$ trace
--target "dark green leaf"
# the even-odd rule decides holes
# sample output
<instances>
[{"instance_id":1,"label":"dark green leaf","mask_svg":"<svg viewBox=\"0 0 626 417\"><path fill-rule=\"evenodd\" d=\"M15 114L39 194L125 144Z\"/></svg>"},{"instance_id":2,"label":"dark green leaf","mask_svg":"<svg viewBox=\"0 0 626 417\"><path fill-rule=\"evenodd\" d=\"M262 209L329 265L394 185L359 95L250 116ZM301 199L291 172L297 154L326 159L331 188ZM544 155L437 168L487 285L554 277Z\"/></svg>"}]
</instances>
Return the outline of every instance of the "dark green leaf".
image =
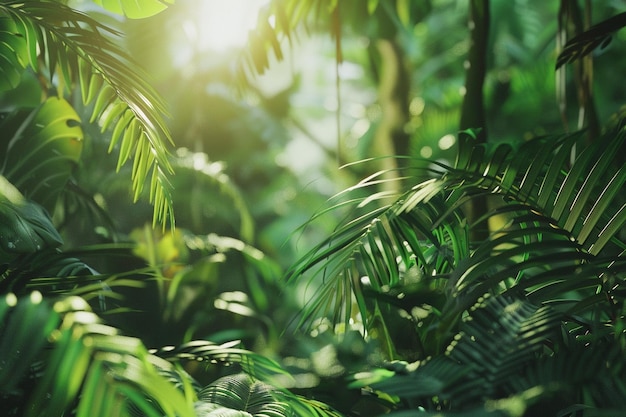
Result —
<instances>
[{"instance_id":1,"label":"dark green leaf","mask_svg":"<svg viewBox=\"0 0 626 417\"><path fill-rule=\"evenodd\" d=\"M83 145L83 134L78 116L71 106L64 100L53 97L47 100L30 114L19 112L8 117L1 123L6 135L11 137L2 153L4 157L1 173L24 193L26 197L39 203L52 213L59 194L64 187L79 159Z\"/></svg>"}]
</instances>

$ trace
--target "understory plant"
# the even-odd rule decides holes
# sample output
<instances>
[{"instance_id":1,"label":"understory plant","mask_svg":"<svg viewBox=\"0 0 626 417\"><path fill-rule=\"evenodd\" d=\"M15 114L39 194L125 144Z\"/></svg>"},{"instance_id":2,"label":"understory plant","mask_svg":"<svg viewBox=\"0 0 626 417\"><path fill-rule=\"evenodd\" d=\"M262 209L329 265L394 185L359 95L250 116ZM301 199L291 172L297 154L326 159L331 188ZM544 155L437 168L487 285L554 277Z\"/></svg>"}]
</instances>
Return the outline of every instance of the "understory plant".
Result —
<instances>
[{"instance_id":1,"label":"understory plant","mask_svg":"<svg viewBox=\"0 0 626 417\"><path fill-rule=\"evenodd\" d=\"M369 191L381 184L379 173L354 186L355 197L339 201L331 209L350 208L352 214L323 242L302 259L291 271L291 280L309 279L312 289L298 322L304 329L317 325L319 317L328 317L337 328L358 328L386 353L387 365L354 374L351 387L367 389L385 401L394 415L412 415L419 409L426 415L497 415L506 416L543 415L618 415L624 412L624 303L626 202L624 192L626 169L624 163L625 133L621 125L588 142L585 133L540 137L516 146L475 144L471 132L463 132L457 160L453 166L433 162L427 181L416 182L390 201L390 193ZM468 201L487 196L491 209L473 222L467 220ZM488 239L474 242L468 236L488 220Z\"/></svg>"},{"instance_id":2,"label":"understory plant","mask_svg":"<svg viewBox=\"0 0 626 417\"><path fill-rule=\"evenodd\" d=\"M155 286L161 291L154 300L150 292L138 292L143 305L159 305L165 309L165 318L143 316L138 329L151 328L147 323L173 324L193 300L185 296L184 290L199 291L199 285L215 279L217 265L223 263L229 250L249 260L248 269L268 278L277 272L259 251L235 238L184 235L174 225L172 186L169 180L174 165L187 166L184 154L175 159L168 150L170 140L165 104L124 49L119 31L60 1L0 1L0 99L2 103L0 153L0 398L5 416L102 416L339 415L332 408L274 386L277 374L288 379L290 375L274 360L246 350L236 338L218 343L194 338L194 331L174 333L175 344L155 344L164 338L142 339L147 332L133 334L132 319L136 306L128 302L133 290ZM153 205L153 225L134 241L115 234L103 203L80 186L84 149L99 150L102 140L108 141L108 152L118 154L116 169L122 172L130 159L130 194L134 200L144 199ZM170 2L157 0L94 2L108 11L136 19L149 17L165 9ZM170 238L159 241L196 251L196 267L180 265L185 256L159 258L153 246L156 224L168 229ZM93 243L93 236L71 236L72 228L59 229L78 216L94 219L106 241ZM238 203L236 195L218 171L212 178ZM227 303L224 295L222 310L244 307L241 297ZM239 201L243 237L251 227ZM212 381L199 381L201 375L208 375ZM171 335L164 326L156 330ZM77 246L67 247L66 240Z\"/></svg>"}]
</instances>

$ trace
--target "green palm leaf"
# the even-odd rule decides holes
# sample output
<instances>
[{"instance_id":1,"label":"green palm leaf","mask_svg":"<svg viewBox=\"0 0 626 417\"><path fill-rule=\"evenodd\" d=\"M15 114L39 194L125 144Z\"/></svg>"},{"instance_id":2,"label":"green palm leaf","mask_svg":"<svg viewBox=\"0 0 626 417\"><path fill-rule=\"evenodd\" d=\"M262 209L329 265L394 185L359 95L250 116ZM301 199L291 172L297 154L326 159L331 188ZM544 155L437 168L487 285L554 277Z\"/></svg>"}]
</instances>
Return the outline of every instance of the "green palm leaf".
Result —
<instances>
[{"instance_id":1,"label":"green palm leaf","mask_svg":"<svg viewBox=\"0 0 626 417\"><path fill-rule=\"evenodd\" d=\"M85 263L76 258L61 252L57 249L45 248L33 253L25 254L15 257L7 264L6 269L0 276L0 293L10 292L20 295L34 290L38 290L46 295L63 293L67 295L80 295L87 299L97 296L103 296L111 289L103 281L111 281L115 278L101 276Z\"/></svg>"},{"instance_id":2,"label":"green palm leaf","mask_svg":"<svg viewBox=\"0 0 626 417\"><path fill-rule=\"evenodd\" d=\"M252 377L261 381L271 381L278 375L287 376L288 374L279 364L268 358L238 347L239 342L235 341L220 345L207 341L197 340L180 345L164 347L160 349L150 351L155 355L164 358L171 362L184 361L193 361L209 363L235 364L239 364L244 372Z\"/></svg>"},{"instance_id":3,"label":"green palm leaf","mask_svg":"<svg viewBox=\"0 0 626 417\"><path fill-rule=\"evenodd\" d=\"M342 414L323 403L293 394L288 391L280 389L261 381L256 380L247 374L234 374L217 380L200 390L198 394L199 401L196 405L196 411L205 412L198 415L216 417L243 417L247 416L260 417L284 417L288 416L311 417L342 417Z\"/></svg>"},{"instance_id":4,"label":"green palm leaf","mask_svg":"<svg viewBox=\"0 0 626 417\"><path fill-rule=\"evenodd\" d=\"M443 401L453 398L456 409L473 408L485 398L496 398L497 390L507 390L506 385L511 383L511 375L516 375L533 357L560 324L562 315L547 307L537 307L525 301L511 299L506 297L494 297L481 302L461 326L460 331L446 350L446 354L411 366L392 374L379 374L381 381L373 383L373 387L382 391L405 398L417 398L423 401L436 395Z\"/></svg>"},{"instance_id":5,"label":"green palm leaf","mask_svg":"<svg viewBox=\"0 0 626 417\"><path fill-rule=\"evenodd\" d=\"M626 206L621 195L626 178L617 156L626 139L624 132L615 131L597 139L596 143L583 147L580 134L542 138L522 144L517 150L506 144L492 148L473 144L470 137L462 141L456 166L447 168L438 176L413 186L390 205L379 205L375 192L335 207L354 206L361 214L339 226L333 234L303 258L291 271L290 280L295 282L311 270L313 294L302 312L301 326L329 313L336 320L347 321L360 313L367 327L369 318L368 293L386 293L395 287L402 293L401 270L408 270L416 265L425 277L420 285L430 286L436 280L444 279L449 301L443 309L441 342L464 311L487 291L501 292L507 288L534 294L536 300L549 301L545 297L579 290L573 301L585 303L595 297L593 287L601 283L598 272L610 265L621 270L615 263L626 248L626 244L619 234L626 221ZM469 232L476 224L467 224L462 208L466 202L479 195L501 196L497 209L484 214L485 218L506 218L504 228L492 231L491 238L483 242L469 242ZM559 275L566 271L579 272L573 280L565 282ZM357 191L367 191L375 185L376 180L360 183ZM571 166L568 159L574 148L581 149ZM550 285L550 293L539 287Z\"/></svg>"},{"instance_id":6,"label":"green palm leaf","mask_svg":"<svg viewBox=\"0 0 626 417\"><path fill-rule=\"evenodd\" d=\"M249 376L245 374L238 374L220 378L202 389L198 394L198 399L204 402L218 405L227 409L236 410L247 414L233 414L236 415L247 415L255 417L277 417L294 416L293 412L287 403L281 400L283 393L275 387L253 379ZM234 415L232 414L221 414L224 415Z\"/></svg>"},{"instance_id":7,"label":"green palm leaf","mask_svg":"<svg viewBox=\"0 0 626 417\"><path fill-rule=\"evenodd\" d=\"M556 407L555 412L573 408L616 411L623 407L624 385L620 382L623 377L620 348L601 338L591 343L579 339L580 333L573 331L566 338L565 344L560 343L560 333L567 334L565 329L566 316L550 306L539 306L520 298L501 296L481 300L464 319L459 332L443 354L414 364L396 364L392 371L378 370L357 375L353 386L371 385L374 389L397 396L413 408L420 406L431 412L424 415L458 416L463 415L492 415L515 416L530 415L532 405ZM393 416L409 415L408 411L392 412ZM450 411L434 413L436 409Z\"/></svg>"},{"instance_id":8,"label":"green palm leaf","mask_svg":"<svg viewBox=\"0 0 626 417\"><path fill-rule=\"evenodd\" d=\"M332 0L272 0L259 15L257 26L249 35L247 49L243 55L242 64L247 66L252 73L262 74L269 66L270 61L268 56L272 51L278 60L282 60L283 54L281 43L282 39L287 39L290 43L297 39L297 28L308 25L309 18L313 16L317 19L327 19L334 15L339 16L336 12L339 6L339 2ZM338 18L333 21L332 35L337 39L337 45L340 45L341 34L339 28L340 23ZM337 59L341 62L340 51L339 47Z\"/></svg>"},{"instance_id":9,"label":"green palm leaf","mask_svg":"<svg viewBox=\"0 0 626 417\"><path fill-rule=\"evenodd\" d=\"M0 299L0 317L2 335L0 349L3 360L10 358L9 365L0 368L0 395L7 404L13 404L12 399L18 397L16 403L26 407L21 413L28 416L57 415L76 409L76 416L131 416L131 409L138 409L150 416L194 416L192 408L180 392L157 371L157 367L171 369L171 364L149 354L138 339L118 335L116 329L102 324L96 315L90 312L87 304L77 296L54 301L44 299L40 293L35 292L25 299L19 299L11 293ZM24 372L45 357L45 367L26 377ZM25 378L31 380L22 387ZM34 384L34 389L28 388Z\"/></svg>"},{"instance_id":10,"label":"green palm leaf","mask_svg":"<svg viewBox=\"0 0 626 417\"><path fill-rule=\"evenodd\" d=\"M172 171L167 157L166 141L170 140L168 129L163 118L166 112L163 102L145 81L147 77L133 70L132 59L110 39L116 32L83 14L57 2L28 1L24 2L10 1L0 4L0 15L11 21L17 30L0 32L9 44L21 46L15 53L19 57L29 57L24 64L39 72L41 62L53 85L56 76L56 85L62 91L63 85L72 86L77 80L85 104L92 104L92 120L98 120L103 130L112 129L110 152L119 145L118 170L131 156L134 160L132 174L134 198L138 199L144 189L144 183L149 182L150 200L154 205L154 222L173 222L170 188L166 175ZM0 60L2 70L13 68L14 61Z\"/></svg>"}]
</instances>

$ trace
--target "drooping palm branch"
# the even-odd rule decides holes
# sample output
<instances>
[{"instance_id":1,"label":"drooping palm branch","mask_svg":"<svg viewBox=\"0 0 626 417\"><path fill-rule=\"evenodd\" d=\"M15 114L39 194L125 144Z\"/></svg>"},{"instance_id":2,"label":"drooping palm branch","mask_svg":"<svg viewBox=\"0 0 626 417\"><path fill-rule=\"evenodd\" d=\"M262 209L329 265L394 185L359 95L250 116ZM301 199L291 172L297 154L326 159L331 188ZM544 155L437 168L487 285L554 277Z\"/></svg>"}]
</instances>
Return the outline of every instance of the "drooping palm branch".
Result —
<instances>
[{"instance_id":1,"label":"drooping palm branch","mask_svg":"<svg viewBox=\"0 0 626 417\"><path fill-rule=\"evenodd\" d=\"M311 415L337 417L341 415L325 405L300 397L261 381L270 379L277 374L289 376L276 362L238 347L237 341L219 345L205 341L196 341L175 347L148 350L139 339L121 335L116 328L104 324L81 297L44 298L39 291L20 298L9 292L0 299L0 357L4 363L0 370L0 399L9 415L41 416L74 412L78 416L195 416L194 403L198 400L219 404L221 399L229 398L234 409L247 410L254 405L246 398L232 402L238 390L224 392L218 380L200 392L200 385L177 365L186 362L202 362L209 366L217 364L240 364L245 373L240 376L267 394L257 398L256 404L266 410L273 410L275 416Z\"/></svg>"},{"instance_id":2,"label":"drooping palm branch","mask_svg":"<svg viewBox=\"0 0 626 417\"><path fill-rule=\"evenodd\" d=\"M353 17L349 13L352 8L363 11L372 16L379 8L384 9L385 13L395 13L394 20L399 24L408 24L411 20L411 2L402 0L390 4L376 0L369 0L365 2L342 2L335 0L271 0L258 16L257 26L250 32L248 45L242 56L240 66L241 73L246 68L252 73L263 74L270 66L270 54L274 55L278 60L282 60L284 55L285 40L290 46L297 41L303 32L308 32L312 27L321 26L328 31L335 42L336 59L339 64L342 60L342 28L346 22Z\"/></svg>"},{"instance_id":3,"label":"drooping palm branch","mask_svg":"<svg viewBox=\"0 0 626 417\"><path fill-rule=\"evenodd\" d=\"M34 292L28 297L20 299L9 293L0 300L0 319L3 323L0 355L7 365L0 372L0 391L9 412L19 410L29 416L48 415L59 415L67 410L75 409L77 416L111 415L130 416L129 405L133 405L149 415L169 415L194 416L192 409L182 393L158 374L158 368L171 369L167 362L149 354L138 339L119 335L115 329L103 324L83 300L77 297L70 297L54 301L43 299L40 292Z\"/></svg>"},{"instance_id":4,"label":"drooping palm branch","mask_svg":"<svg viewBox=\"0 0 626 417\"><path fill-rule=\"evenodd\" d=\"M401 296L408 296L403 286L410 284L402 271L417 269L420 277L413 284L434 288L449 299L441 308L440 344L449 336L449 332L464 311L486 292L515 292L527 294L536 302L548 302L566 293L576 293L571 302L588 308L604 296L602 282L609 276L623 274L626 243L621 231L626 221L626 204L621 193L626 181L626 167L620 164L619 151L624 145L625 132L615 131L598 138L594 144L581 148L581 135L540 138L514 148L509 145L500 145L492 149L482 145L474 146L469 137L461 141L458 159L454 167L438 166L439 173L429 180L416 184L389 204L379 204L376 192L336 206L349 205L362 213L338 227L334 233L302 259L291 271L290 280L298 283L308 271L313 273L312 294L302 313L301 324L308 325L316 318L330 314L335 320L348 322L360 313L367 329L372 321L368 302L372 292L384 295L397 288ZM490 219L504 218L504 225L492 231L489 238L482 242L469 242L468 231L476 225L467 224L462 210L464 203L478 195L497 197L497 205L483 217ZM377 184L377 178L371 178L358 185L357 189L368 189ZM574 149L580 150L571 165L570 158ZM573 280L563 278L574 274Z\"/></svg>"},{"instance_id":5,"label":"drooping palm branch","mask_svg":"<svg viewBox=\"0 0 626 417\"><path fill-rule=\"evenodd\" d=\"M84 103L91 106L91 121L98 121L103 130L111 128L110 152L119 145L118 169L130 159L134 159L132 173L133 194L135 199L139 199L148 177L149 200L154 204L154 222L173 222L171 192L167 176L172 171L167 158L166 143L171 140L164 118L167 112L164 104L152 87L147 84L145 74L140 73L130 57L116 44L114 38L120 36L117 32L82 13L57 2L39 1L7 1L0 4L0 15L2 24L0 50L2 71L10 74L28 69L35 71L46 88L57 88L60 96L64 89L78 85ZM8 86L14 86L17 81L14 76Z\"/></svg>"},{"instance_id":6,"label":"drooping palm branch","mask_svg":"<svg viewBox=\"0 0 626 417\"><path fill-rule=\"evenodd\" d=\"M582 58L591 53L596 49L606 47L612 40L613 35L620 30L626 25L626 13L620 13L596 24L577 36L567 41L557 60L556 65L557 69L566 64Z\"/></svg>"}]
</instances>

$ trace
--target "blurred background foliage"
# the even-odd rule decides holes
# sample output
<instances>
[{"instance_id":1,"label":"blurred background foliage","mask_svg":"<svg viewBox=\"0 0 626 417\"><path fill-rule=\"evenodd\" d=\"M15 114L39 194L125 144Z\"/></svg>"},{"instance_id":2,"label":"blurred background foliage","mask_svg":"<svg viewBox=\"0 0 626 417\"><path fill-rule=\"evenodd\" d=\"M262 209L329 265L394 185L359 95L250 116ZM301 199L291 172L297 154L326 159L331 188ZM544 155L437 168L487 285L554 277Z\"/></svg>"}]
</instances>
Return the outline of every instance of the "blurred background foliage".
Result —
<instances>
[{"instance_id":1,"label":"blurred background foliage","mask_svg":"<svg viewBox=\"0 0 626 417\"><path fill-rule=\"evenodd\" d=\"M150 19L117 21L85 2L74 2L125 33L125 42L132 55L148 72L154 85L168 104L172 134L179 149L173 152L178 174L173 178L178 226L240 238L289 265L295 256L295 243L316 241L324 231L305 230L313 236L288 237L326 198L371 172L373 166L355 165L337 171L337 166L373 157L399 155L448 161L453 160L465 79L464 63L469 47L467 28L467 1L381 2L370 15L367 1L343 1L341 7L341 60L339 64L327 19L313 19L280 47L284 56L278 61L270 53L270 68L261 75L243 70L245 34L256 24L256 10L265 2L232 3L232 11L217 2L184 0ZM521 1L492 1L487 75L485 84L486 126L491 141L515 142L551 132L578 129L578 107L573 75L568 73L565 118L560 115L555 84L555 39L558 28L559 2L530 3ZM111 174L115 162L90 164L88 155L83 164L93 169L78 171L83 185L100 198L124 231L141 225L147 217L141 206L133 206L132 215L126 209L124 177ZM623 87L615 67L624 48L623 33L617 31L615 40L606 48L596 51L593 90L598 123L605 127L622 107ZM621 11L619 1L593 6L592 19L597 22ZM84 152L99 159L103 156L95 139ZM340 103L336 86L338 75Z\"/></svg>"},{"instance_id":2,"label":"blurred background foliage","mask_svg":"<svg viewBox=\"0 0 626 417\"><path fill-rule=\"evenodd\" d=\"M152 346L204 338L220 342L232 337L245 339L248 346L273 355L285 348L281 335L294 311L301 307L297 288L287 288L279 281L282 274L301 254L330 233L335 222L317 223L300 228L334 194L380 169L394 169L403 164L389 155L409 155L413 168L429 167L432 160L451 163L456 154L468 50L468 2L455 0L366 2L359 0L341 0L340 33L324 12L309 17L287 37L280 39L280 60L270 50L268 68L259 74L249 62L250 42L264 34L251 30L263 19L266 1L231 2L229 7L218 1L180 0L150 19L123 19L109 15L86 1L71 2L124 33L124 46L150 76L152 84L168 104L169 124L176 148L170 154L176 174L171 177L177 232L163 235L144 226L152 209L145 203L132 204L127 176L115 174L115 155L105 155L109 138L96 127L90 128L75 182L91 203L78 198L54 214L67 241L74 245L132 240L140 244L135 253L158 272L150 288L126 289L131 309L138 310L135 327ZM561 104L557 95L555 65L560 2L490 1L490 21L484 98L488 141L514 144L544 134L578 129L579 106L573 74L567 74L567 95ZM593 88L597 122L605 127L624 103L625 87L618 68L626 43L620 31L609 47L596 51ZM602 2L591 9L594 22L621 12L620 2ZM144 317L162 317L146 327ZM370 164L349 164L367 158L376 159ZM246 248L260 251L256 259ZM348 213L336 212L336 220ZM341 57L336 53L339 38Z\"/></svg>"}]
</instances>

